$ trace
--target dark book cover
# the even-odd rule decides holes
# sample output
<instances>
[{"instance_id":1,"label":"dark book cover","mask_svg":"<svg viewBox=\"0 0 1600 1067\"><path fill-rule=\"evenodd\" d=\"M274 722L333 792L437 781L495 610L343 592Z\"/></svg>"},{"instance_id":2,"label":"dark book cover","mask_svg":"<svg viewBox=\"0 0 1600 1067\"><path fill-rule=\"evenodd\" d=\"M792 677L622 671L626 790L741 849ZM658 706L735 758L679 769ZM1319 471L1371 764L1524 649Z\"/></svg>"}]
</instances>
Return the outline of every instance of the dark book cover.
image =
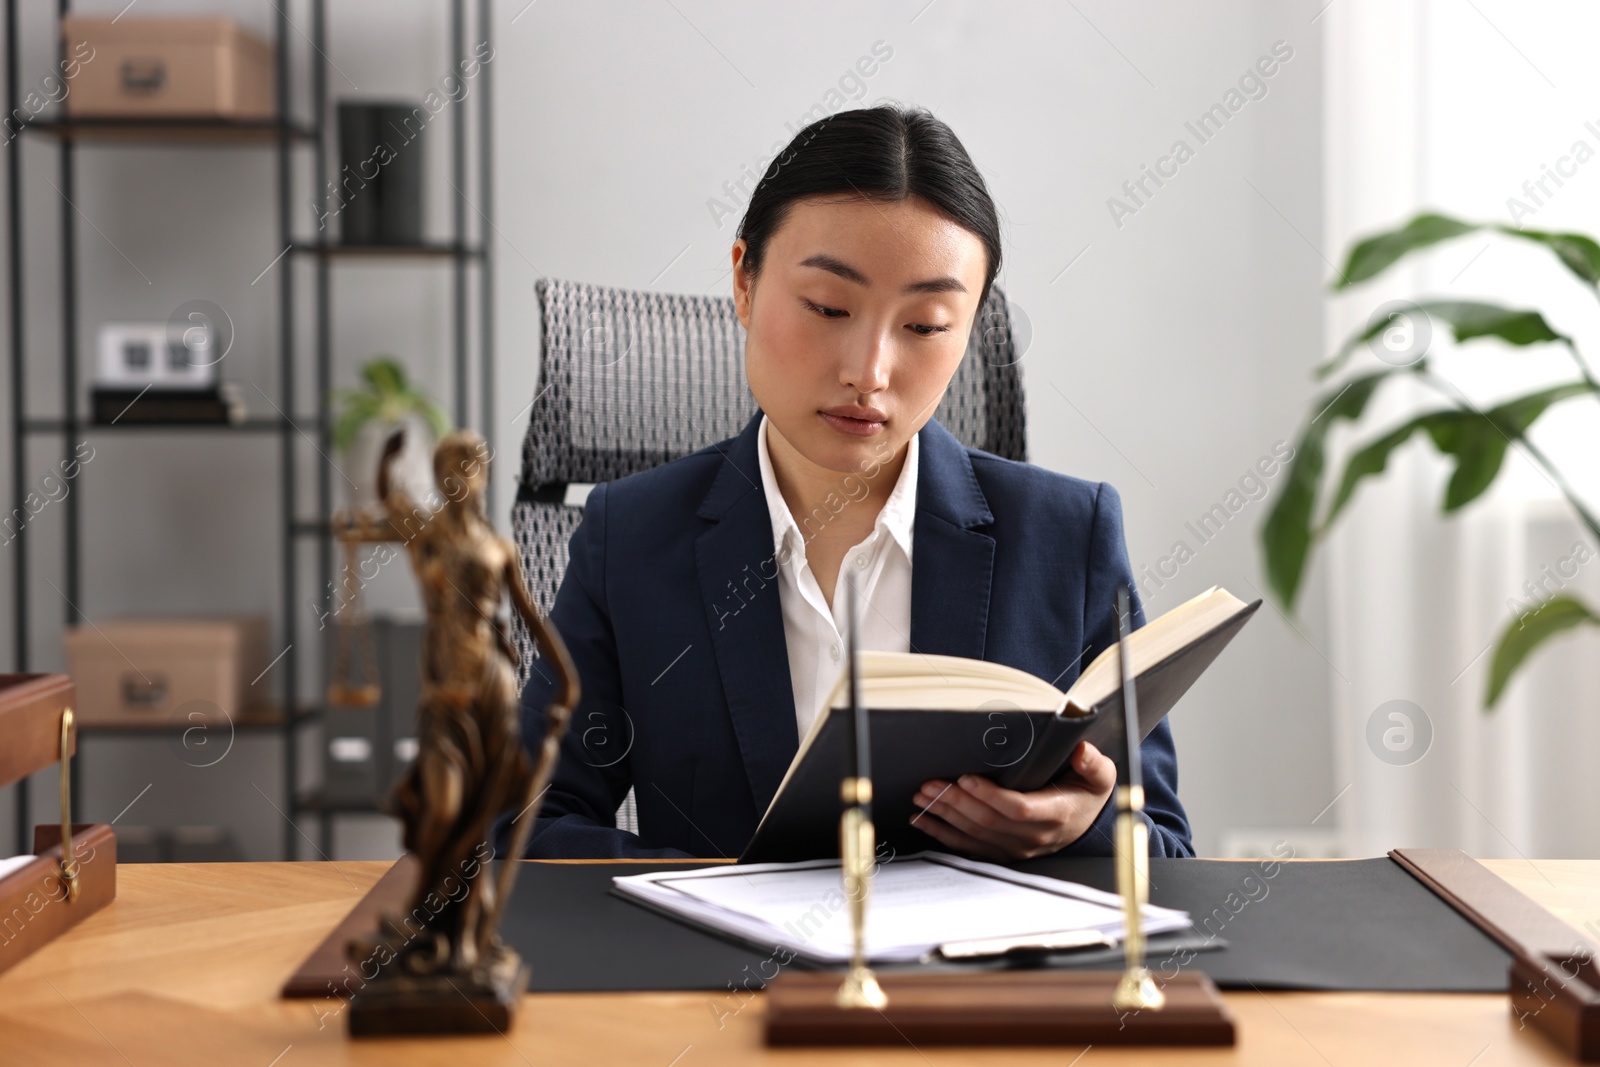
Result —
<instances>
[{"instance_id":1,"label":"dark book cover","mask_svg":"<svg viewBox=\"0 0 1600 1067\"><path fill-rule=\"evenodd\" d=\"M1086 740L1123 767L1121 724L1121 690L1086 713L1019 710L997 700L991 709L965 710L872 708L869 713L874 815L880 858L943 847L910 823L919 810L913 799L925 780L954 780L965 774L981 775L1009 789L1032 792L1060 778L1078 742ZM839 856L840 781L848 772L846 739L852 723L848 709L831 708L818 734L772 802L739 861L743 863L787 862ZM1141 737L1148 736L1259 608L1259 598L1206 634L1136 677Z\"/></svg>"}]
</instances>

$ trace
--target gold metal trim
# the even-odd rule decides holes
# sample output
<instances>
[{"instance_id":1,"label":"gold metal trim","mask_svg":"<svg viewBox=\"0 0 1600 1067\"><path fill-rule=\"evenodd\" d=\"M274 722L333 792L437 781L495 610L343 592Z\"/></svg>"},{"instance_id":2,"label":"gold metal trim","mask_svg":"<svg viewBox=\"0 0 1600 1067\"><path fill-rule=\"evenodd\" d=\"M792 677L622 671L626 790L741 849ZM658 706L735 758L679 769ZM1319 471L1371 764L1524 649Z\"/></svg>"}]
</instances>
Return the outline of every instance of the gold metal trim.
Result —
<instances>
[{"instance_id":1,"label":"gold metal trim","mask_svg":"<svg viewBox=\"0 0 1600 1067\"><path fill-rule=\"evenodd\" d=\"M872 782L870 778L846 777L841 782L841 799L843 804L847 806L867 805L871 803L873 799Z\"/></svg>"},{"instance_id":2,"label":"gold metal trim","mask_svg":"<svg viewBox=\"0 0 1600 1067\"><path fill-rule=\"evenodd\" d=\"M858 805L846 808L841 817L841 863L844 876L845 894L849 902L852 932L852 954L850 966L845 979L835 995L835 1005L846 1009L874 1008L880 1010L887 1006L888 999L866 961L865 942L865 923L875 855L875 826ZM844 783L865 783L870 790L870 781L862 778L846 778Z\"/></svg>"},{"instance_id":3,"label":"gold metal trim","mask_svg":"<svg viewBox=\"0 0 1600 1067\"><path fill-rule=\"evenodd\" d=\"M73 708L63 708L60 739L60 798L62 858L59 871L59 875L65 888L68 902L75 901L79 894L79 866L76 860L72 838L72 822L70 782L71 764L69 751L73 737L74 721Z\"/></svg>"},{"instance_id":4,"label":"gold metal trim","mask_svg":"<svg viewBox=\"0 0 1600 1067\"><path fill-rule=\"evenodd\" d=\"M1116 818L1116 863L1118 888L1123 900L1125 925L1125 971L1113 995L1112 1005L1119 1010L1161 1009L1166 1001L1145 964L1145 940L1142 928L1142 910L1148 898L1148 828L1137 811L1124 808Z\"/></svg>"}]
</instances>

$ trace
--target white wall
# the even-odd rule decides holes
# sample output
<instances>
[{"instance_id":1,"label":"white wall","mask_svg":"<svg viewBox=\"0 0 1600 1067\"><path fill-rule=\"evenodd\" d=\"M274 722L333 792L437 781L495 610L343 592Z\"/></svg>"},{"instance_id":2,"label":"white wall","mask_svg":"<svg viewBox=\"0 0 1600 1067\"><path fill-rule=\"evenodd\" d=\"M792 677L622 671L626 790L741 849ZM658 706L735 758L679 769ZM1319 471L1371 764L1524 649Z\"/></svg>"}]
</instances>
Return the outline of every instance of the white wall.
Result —
<instances>
[{"instance_id":1,"label":"white wall","mask_svg":"<svg viewBox=\"0 0 1600 1067\"><path fill-rule=\"evenodd\" d=\"M1160 612L1216 582L1250 598L1264 593L1255 539L1269 501L1251 501L1203 547L1186 528L1297 427L1322 342L1320 290L1333 250L1320 248L1321 94L1319 4L1244 3L1189 7L1155 4L812 3L780 7L686 0L606 5L510 0L495 5L498 396L499 499L508 502L523 421L511 423L534 393L538 321L531 288L540 275L667 291L723 292L736 215L718 221L706 204L761 161L878 41L891 50L860 96L925 104L955 128L988 178L1007 226L1004 286L1032 327L1024 368L1033 462L1120 488L1135 571L1157 566L1181 538L1196 552L1163 587L1147 586L1149 609ZM174 440L122 443L85 484L91 612L276 605L273 445L233 443L225 455L189 454ZM82 208L154 281L148 286L90 232L84 238L85 322L202 295L236 311L254 340L233 372L272 390L273 294L247 282L271 257L270 164L262 158L182 153L193 174L172 173L173 157L139 152L84 163ZM1175 715L1183 788L1201 853L1217 853L1230 831L1303 832L1334 795L1320 601L1314 590L1299 624L1308 642L1267 606ZM341 275L335 346L347 380L355 361L386 346L401 351L437 391L447 387L448 289L394 268ZM431 4L333 4L330 92L418 92L448 67ZM276 797L270 752L217 783L208 810L233 805L257 856L277 847L248 774ZM1281 40L1294 54L1207 144L1185 130ZM1106 202L1182 137L1195 154L1133 214L1115 222ZM89 788L91 815L106 819L152 776L132 772ZM378 606L407 604L409 575L398 574L376 598ZM29 197L44 212L51 165L41 158ZM54 360L44 340L31 361L37 378ZM29 240L45 251L55 231L42 219ZM241 486L260 485L260 504L235 504ZM171 472L140 480L133 466L167 464ZM38 298L52 308L54 274L44 274ZM55 620L41 616L38 633L52 643Z\"/></svg>"}]
</instances>

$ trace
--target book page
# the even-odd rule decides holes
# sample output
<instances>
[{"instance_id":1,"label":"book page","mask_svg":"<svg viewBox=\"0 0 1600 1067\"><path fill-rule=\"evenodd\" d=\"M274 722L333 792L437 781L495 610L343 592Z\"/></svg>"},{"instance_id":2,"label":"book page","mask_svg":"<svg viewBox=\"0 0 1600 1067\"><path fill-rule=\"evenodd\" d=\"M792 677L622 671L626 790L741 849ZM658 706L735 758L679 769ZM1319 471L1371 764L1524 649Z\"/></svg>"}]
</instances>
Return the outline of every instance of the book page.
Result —
<instances>
[{"instance_id":1,"label":"book page","mask_svg":"<svg viewBox=\"0 0 1600 1067\"><path fill-rule=\"evenodd\" d=\"M1222 587L1213 587L1167 612L1131 633L1128 640L1131 664L1135 676L1145 673L1216 629L1248 606ZM1087 711L1097 706L1113 694L1121 685L1118 646L1114 643L1096 656L1068 691L1066 702L1069 708Z\"/></svg>"},{"instance_id":2,"label":"book page","mask_svg":"<svg viewBox=\"0 0 1600 1067\"><path fill-rule=\"evenodd\" d=\"M1058 711L1063 702L1063 693L1045 680L1007 665L952 656L868 650L859 653L862 698L868 708L892 708L974 710L991 701L1001 699L1015 703L1020 710ZM842 708L849 707L848 668L842 671L828 701L828 707Z\"/></svg>"}]
</instances>

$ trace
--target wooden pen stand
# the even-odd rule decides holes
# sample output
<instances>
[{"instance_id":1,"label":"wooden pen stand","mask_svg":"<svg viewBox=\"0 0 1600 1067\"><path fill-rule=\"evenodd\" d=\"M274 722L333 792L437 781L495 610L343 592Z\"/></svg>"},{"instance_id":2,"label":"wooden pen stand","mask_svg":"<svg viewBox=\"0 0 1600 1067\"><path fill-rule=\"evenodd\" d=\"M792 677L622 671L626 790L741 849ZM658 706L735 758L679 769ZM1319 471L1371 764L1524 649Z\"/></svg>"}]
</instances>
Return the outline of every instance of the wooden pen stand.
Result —
<instances>
[{"instance_id":1,"label":"wooden pen stand","mask_svg":"<svg viewBox=\"0 0 1600 1067\"><path fill-rule=\"evenodd\" d=\"M116 891L116 844L113 829L106 824L75 824L70 827L71 863L64 864L62 825L35 826L32 857L0 880L0 972L5 971L114 899ZM75 751L74 686L66 675L0 674L0 786L12 783L57 762L61 769L61 805L64 823L70 821L70 757Z\"/></svg>"},{"instance_id":2,"label":"wooden pen stand","mask_svg":"<svg viewBox=\"0 0 1600 1067\"><path fill-rule=\"evenodd\" d=\"M889 1001L883 1010L840 1008L834 1000L842 978L840 972L785 972L766 987L765 1037L769 1045L968 1044L1091 1044L1229 1046L1236 1041L1235 1023L1214 983L1203 973L1184 971L1162 985L1167 1004L1159 1010L1119 1011L1111 1002L1121 971L1027 970L967 974L933 973L880 974L877 978Z\"/></svg>"}]
</instances>

